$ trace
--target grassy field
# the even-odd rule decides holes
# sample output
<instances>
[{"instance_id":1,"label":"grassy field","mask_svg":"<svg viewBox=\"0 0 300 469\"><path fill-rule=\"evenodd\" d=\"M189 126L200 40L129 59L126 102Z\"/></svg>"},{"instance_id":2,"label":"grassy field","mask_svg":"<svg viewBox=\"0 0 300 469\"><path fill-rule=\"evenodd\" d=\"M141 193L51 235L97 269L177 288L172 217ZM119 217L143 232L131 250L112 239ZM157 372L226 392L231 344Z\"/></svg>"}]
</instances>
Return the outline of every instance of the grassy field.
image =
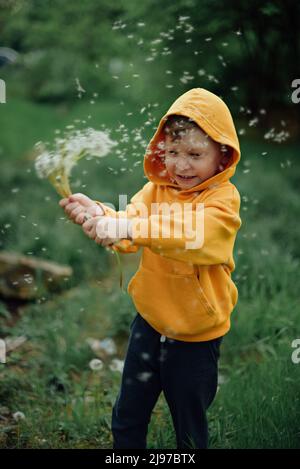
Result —
<instances>
[{"instance_id":1,"label":"grassy field","mask_svg":"<svg viewBox=\"0 0 300 469\"><path fill-rule=\"evenodd\" d=\"M110 431L111 409L119 389L121 374L110 367L113 358L124 359L130 323L135 314L131 299L119 290L115 257L88 240L74 224L67 222L57 203L59 199L49 184L36 178L33 166L33 144L39 140L53 140L55 129L61 129L79 119L96 128L103 124L112 130L112 136L121 141L119 158L110 156L102 160L84 161L75 171L72 185L74 192L84 192L96 199L117 204L119 194L133 195L144 183L141 163L145 144L152 134L161 112L155 104L146 111L112 102L100 104L80 103L74 108L54 108L11 100L1 109L0 122L2 138L0 146L2 199L0 216L1 248L48 259L72 266L74 273L61 294L49 294L23 306L19 315L9 310L4 302L0 302L0 337L26 336L27 342L8 355L6 366L0 364L0 446L8 448L110 448L112 443ZM243 223L235 247L236 271L232 274L239 290L239 302L232 316L232 327L222 344L219 391L210 411L210 448L300 448L300 365L293 364L291 342L300 336L299 267L300 247L296 229L299 216L299 195L300 165L297 159L298 144L289 142L276 144L246 133L241 139L242 159L233 180L242 196L241 216ZM167 405L161 396L154 411L149 430L148 448L175 448L175 438ZM88 338L100 339L111 338L118 344L114 356L104 356L93 351L87 342ZM139 254L123 256L124 274L127 283L138 264ZM91 370L89 362L98 357L105 363L101 370ZM26 418L12 418L16 412L22 412Z\"/></svg>"}]
</instances>

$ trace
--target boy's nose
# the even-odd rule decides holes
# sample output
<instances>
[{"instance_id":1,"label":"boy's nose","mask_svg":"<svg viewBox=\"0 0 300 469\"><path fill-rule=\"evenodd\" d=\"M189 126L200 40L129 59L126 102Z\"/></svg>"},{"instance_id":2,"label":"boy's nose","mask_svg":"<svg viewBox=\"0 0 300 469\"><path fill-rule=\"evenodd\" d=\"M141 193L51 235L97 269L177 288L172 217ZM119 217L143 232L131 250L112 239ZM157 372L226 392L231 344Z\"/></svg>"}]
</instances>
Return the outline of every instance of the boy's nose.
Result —
<instances>
[{"instance_id":1,"label":"boy's nose","mask_svg":"<svg viewBox=\"0 0 300 469\"><path fill-rule=\"evenodd\" d=\"M186 158L181 158L179 157L176 161L176 165L177 169L182 170L189 168L189 164Z\"/></svg>"}]
</instances>

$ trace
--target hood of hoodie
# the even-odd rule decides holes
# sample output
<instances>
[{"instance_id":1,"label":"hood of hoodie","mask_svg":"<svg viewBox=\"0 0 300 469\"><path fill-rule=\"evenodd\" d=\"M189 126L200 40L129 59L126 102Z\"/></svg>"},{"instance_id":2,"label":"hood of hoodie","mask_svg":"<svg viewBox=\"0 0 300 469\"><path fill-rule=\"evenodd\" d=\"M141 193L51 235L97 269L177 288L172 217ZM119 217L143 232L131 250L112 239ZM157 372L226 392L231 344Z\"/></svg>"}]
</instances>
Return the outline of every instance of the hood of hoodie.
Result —
<instances>
[{"instance_id":1,"label":"hood of hoodie","mask_svg":"<svg viewBox=\"0 0 300 469\"><path fill-rule=\"evenodd\" d=\"M190 118L210 137L217 142L228 146L232 149L231 158L225 169L197 185L188 189L181 189L179 191L186 193L197 191L201 191L213 184L218 184L227 180L234 175L236 166L240 159L240 147L236 131L231 114L226 104L219 97L205 89L201 88L193 88L180 96L171 106L164 116L161 119L154 135L149 142L144 159L144 170L145 174L150 181L159 185L165 185L180 189L179 187L176 183L170 181L163 162L164 150L162 145L165 140L165 135L163 129L169 115L178 115Z\"/></svg>"}]
</instances>

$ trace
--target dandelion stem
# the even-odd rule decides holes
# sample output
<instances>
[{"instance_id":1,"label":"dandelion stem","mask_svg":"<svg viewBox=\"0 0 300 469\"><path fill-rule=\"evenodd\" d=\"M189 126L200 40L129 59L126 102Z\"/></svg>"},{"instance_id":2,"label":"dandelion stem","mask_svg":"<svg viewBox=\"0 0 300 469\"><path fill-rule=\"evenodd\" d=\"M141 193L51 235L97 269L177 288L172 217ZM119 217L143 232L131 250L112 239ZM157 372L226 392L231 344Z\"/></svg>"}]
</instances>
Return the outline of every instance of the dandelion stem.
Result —
<instances>
[{"instance_id":1,"label":"dandelion stem","mask_svg":"<svg viewBox=\"0 0 300 469\"><path fill-rule=\"evenodd\" d=\"M90 156L93 157L105 157L117 143L111 140L106 132L96 131L91 128L84 130L67 133L64 138L56 139L53 151L48 150L46 145L39 143L39 154L36 161L36 170L39 177L43 178L47 178L61 197L66 198L72 195L69 179L72 169L80 159ZM117 248L112 247L115 253L118 265L120 281L120 287L123 293L126 293L123 287L123 278L122 263Z\"/></svg>"},{"instance_id":2,"label":"dandelion stem","mask_svg":"<svg viewBox=\"0 0 300 469\"><path fill-rule=\"evenodd\" d=\"M124 290L123 279L123 271L121 258L119 253L116 247L114 245L112 248L116 256L118 266L119 274L119 282L120 288L123 293L126 293L125 288Z\"/></svg>"},{"instance_id":3,"label":"dandelion stem","mask_svg":"<svg viewBox=\"0 0 300 469\"><path fill-rule=\"evenodd\" d=\"M62 198L68 197L72 194L69 183L69 181L68 177L64 172L60 171L56 171L49 175L48 178L50 182L54 187L60 196L64 197Z\"/></svg>"}]
</instances>

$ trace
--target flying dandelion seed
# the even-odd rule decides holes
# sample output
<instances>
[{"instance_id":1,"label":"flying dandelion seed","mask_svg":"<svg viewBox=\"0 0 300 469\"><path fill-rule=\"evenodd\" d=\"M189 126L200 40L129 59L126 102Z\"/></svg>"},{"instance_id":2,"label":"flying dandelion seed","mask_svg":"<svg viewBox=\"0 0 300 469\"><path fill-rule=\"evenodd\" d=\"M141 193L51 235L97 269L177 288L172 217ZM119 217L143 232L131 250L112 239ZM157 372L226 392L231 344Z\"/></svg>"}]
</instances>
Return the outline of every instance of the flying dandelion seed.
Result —
<instances>
[{"instance_id":1,"label":"flying dandelion seed","mask_svg":"<svg viewBox=\"0 0 300 469\"><path fill-rule=\"evenodd\" d=\"M276 134L275 128L271 128L266 134L265 132L264 138L267 140L271 140L277 143L281 143L285 141L289 138L290 135L288 131L283 131L283 130L277 133Z\"/></svg>"},{"instance_id":2,"label":"flying dandelion seed","mask_svg":"<svg viewBox=\"0 0 300 469\"><path fill-rule=\"evenodd\" d=\"M141 353L141 358L144 360L149 360L150 358L150 354L145 352Z\"/></svg>"},{"instance_id":3,"label":"flying dandelion seed","mask_svg":"<svg viewBox=\"0 0 300 469\"><path fill-rule=\"evenodd\" d=\"M260 120L256 117L254 118L253 119L249 121L249 124L248 122L249 127L252 127L256 125L259 121Z\"/></svg>"},{"instance_id":4,"label":"flying dandelion seed","mask_svg":"<svg viewBox=\"0 0 300 469\"><path fill-rule=\"evenodd\" d=\"M82 93L85 93L86 91L81 85L79 79L77 78L75 78L76 88L78 93L78 97L80 98L82 97Z\"/></svg>"},{"instance_id":5,"label":"flying dandelion seed","mask_svg":"<svg viewBox=\"0 0 300 469\"><path fill-rule=\"evenodd\" d=\"M151 372L142 372L137 375L137 379L143 382L147 382L151 378L152 374Z\"/></svg>"}]
</instances>

